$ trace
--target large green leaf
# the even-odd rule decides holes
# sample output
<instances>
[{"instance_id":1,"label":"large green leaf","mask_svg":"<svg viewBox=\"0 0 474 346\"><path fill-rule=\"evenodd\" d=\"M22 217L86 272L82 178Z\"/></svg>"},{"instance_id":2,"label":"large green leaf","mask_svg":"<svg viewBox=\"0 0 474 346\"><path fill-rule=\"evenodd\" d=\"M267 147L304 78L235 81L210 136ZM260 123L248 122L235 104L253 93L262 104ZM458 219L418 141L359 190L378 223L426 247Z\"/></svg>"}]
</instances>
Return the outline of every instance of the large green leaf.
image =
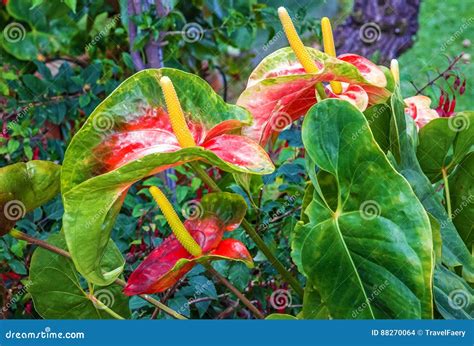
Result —
<instances>
[{"instance_id":1,"label":"large green leaf","mask_svg":"<svg viewBox=\"0 0 474 346\"><path fill-rule=\"evenodd\" d=\"M329 314L333 318L432 318L432 306L433 244L428 216L405 179L395 171L374 139L364 115L348 102L329 98L312 107L304 120L302 134L308 158L308 169L315 188L313 200L306 210L310 223L305 227L298 228L305 233L296 244L300 244L301 264L313 290L318 294ZM337 203L332 208L326 197L333 192L320 184L314 173L316 167L332 176L337 189ZM357 140L353 139L353 133L358 133ZM305 318L312 317L303 312ZM323 311L320 306L315 311ZM313 304L307 301L303 304Z\"/></svg>"},{"instance_id":2,"label":"large green leaf","mask_svg":"<svg viewBox=\"0 0 474 346\"><path fill-rule=\"evenodd\" d=\"M177 70L167 68L141 71L125 81L105 100L96 108L79 132L75 135L66 153L61 174L61 183L65 212L63 220L66 240L74 262L80 273L90 281L100 285L110 284L122 272L122 266L106 273L101 266L101 260L114 223L129 187L138 180L157 173L169 167L195 160L204 160L226 171L259 174L272 173L273 165L264 150L256 143L238 134L242 126L251 122L251 115L243 108L225 103L204 80L194 75ZM192 133L198 146L185 148L179 146L171 129L159 81L162 76L168 76L174 85ZM228 153L236 153L236 159L227 159ZM246 160L246 164L240 164L242 157ZM206 140L211 133L212 139Z\"/></svg>"},{"instance_id":3,"label":"large green leaf","mask_svg":"<svg viewBox=\"0 0 474 346\"><path fill-rule=\"evenodd\" d=\"M44 204L57 195L59 191L59 182L60 166L51 162L35 160L24 163L18 163L0 168L0 235L4 234L10 230L18 220L22 218L27 213Z\"/></svg>"},{"instance_id":4,"label":"large green leaf","mask_svg":"<svg viewBox=\"0 0 474 346\"><path fill-rule=\"evenodd\" d=\"M444 264L451 268L458 266L463 266L463 275L467 281L474 282L474 259L466 247L449 217L434 188L428 178L424 175L416 156L416 138L413 137L413 132L408 130L412 126L413 120L405 116L404 110L405 106L400 92L400 88L397 86L391 98L391 105L392 113L390 139L391 139L391 149L396 161L397 170L407 179L418 198L422 203L425 209L437 220L441 227L441 232L443 244L442 253L442 260Z\"/></svg>"},{"instance_id":5,"label":"large green leaf","mask_svg":"<svg viewBox=\"0 0 474 346\"><path fill-rule=\"evenodd\" d=\"M72 261L50 251L38 247L34 253L31 260L28 290L32 296L36 311L45 319L103 319L112 318L104 308L90 299L90 293L84 285L84 281L77 272ZM128 298L122 292L122 286L114 284L106 287L94 287L94 297L99 300L109 308L125 318L129 317ZM63 234L53 234L48 239L48 243L63 249L67 249ZM108 252L105 259L106 266L117 267L115 251ZM106 249L114 251L115 245L111 241Z\"/></svg>"},{"instance_id":6,"label":"large green leaf","mask_svg":"<svg viewBox=\"0 0 474 346\"><path fill-rule=\"evenodd\" d=\"M420 130L419 135L419 144L417 150L417 157L423 171L432 182L436 182L442 178L442 170L444 169L448 174L459 164L466 154L474 150L474 119L474 112L460 112L455 117L447 118L438 118L431 121Z\"/></svg>"},{"instance_id":7,"label":"large green leaf","mask_svg":"<svg viewBox=\"0 0 474 346\"><path fill-rule=\"evenodd\" d=\"M474 290L461 278L441 265L437 265L435 270L434 281L434 296L437 309L445 319L474 319Z\"/></svg>"},{"instance_id":8,"label":"large green leaf","mask_svg":"<svg viewBox=\"0 0 474 346\"><path fill-rule=\"evenodd\" d=\"M458 166L457 169L450 177L449 181L452 210L452 219L461 237L464 241L468 249L472 249L474 242L474 176L474 153L470 153Z\"/></svg>"}]
</instances>

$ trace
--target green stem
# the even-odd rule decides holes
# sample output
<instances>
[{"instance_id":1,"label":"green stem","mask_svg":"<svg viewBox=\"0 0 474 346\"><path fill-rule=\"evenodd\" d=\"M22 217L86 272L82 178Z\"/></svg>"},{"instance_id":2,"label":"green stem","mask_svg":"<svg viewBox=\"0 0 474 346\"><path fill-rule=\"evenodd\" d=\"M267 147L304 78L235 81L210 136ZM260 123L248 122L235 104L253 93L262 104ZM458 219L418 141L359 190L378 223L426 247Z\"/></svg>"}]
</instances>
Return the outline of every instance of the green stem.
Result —
<instances>
[{"instance_id":1,"label":"green stem","mask_svg":"<svg viewBox=\"0 0 474 346\"><path fill-rule=\"evenodd\" d=\"M327 96L324 87L322 83L317 83L316 86L317 94L319 95L319 99L318 102L327 98Z\"/></svg>"},{"instance_id":2,"label":"green stem","mask_svg":"<svg viewBox=\"0 0 474 346\"><path fill-rule=\"evenodd\" d=\"M449 219L451 219L452 215L451 199L450 198L449 183L448 178L447 169L443 167L442 169L442 173L444 184L445 190L447 210Z\"/></svg>"},{"instance_id":3,"label":"green stem","mask_svg":"<svg viewBox=\"0 0 474 346\"><path fill-rule=\"evenodd\" d=\"M304 291L299 283L277 258L268 247L263 240L258 234L250 222L245 219L242 222L242 226L246 232L256 244L259 249L263 252L266 257L283 278L296 292L300 297L303 297ZM202 181L210 187L213 191L220 192L222 191L212 178L211 178L199 164L198 162L191 162L190 165Z\"/></svg>"},{"instance_id":4,"label":"green stem","mask_svg":"<svg viewBox=\"0 0 474 346\"><path fill-rule=\"evenodd\" d=\"M31 244L33 244L57 254L67 258L71 258L71 255L66 251L50 244L46 242L30 236L22 232L15 229L13 229L8 233L14 238L25 241ZM138 296L156 307L160 309L169 315L177 319L186 320L187 318L181 315L175 311L158 301L151 297L147 295L143 294ZM126 283L120 279L116 279L114 283L122 287L126 287Z\"/></svg>"},{"instance_id":5,"label":"green stem","mask_svg":"<svg viewBox=\"0 0 474 346\"><path fill-rule=\"evenodd\" d=\"M111 309L105 304L103 303L98 299L92 295L91 294L88 298L90 299L97 308L106 312L111 316L117 319L124 320L126 319Z\"/></svg>"}]
</instances>

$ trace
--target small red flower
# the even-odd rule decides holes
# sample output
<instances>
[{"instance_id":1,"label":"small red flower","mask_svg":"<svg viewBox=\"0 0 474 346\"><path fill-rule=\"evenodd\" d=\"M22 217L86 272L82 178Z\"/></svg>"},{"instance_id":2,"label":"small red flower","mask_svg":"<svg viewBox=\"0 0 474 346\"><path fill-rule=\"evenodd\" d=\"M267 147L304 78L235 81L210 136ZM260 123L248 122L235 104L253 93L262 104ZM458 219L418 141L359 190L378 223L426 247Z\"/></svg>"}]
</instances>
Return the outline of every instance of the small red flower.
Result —
<instances>
[{"instance_id":1,"label":"small red flower","mask_svg":"<svg viewBox=\"0 0 474 346\"><path fill-rule=\"evenodd\" d=\"M204 196L198 205L200 215L196 218L192 217L181 224L176 215L170 219L166 209L171 206L163 206L161 201L157 200L171 227L176 235L172 235L164 240L138 267L131 275L124 290L125 295L150 294L164 291L172 286L197 264L201 262L224 259L242 261L250 267L253 265L252 257L243 243L234 239L223 239L224 232L236 229L240 224L245 214L246 204L241 196L229 193L212 193ZM198 249L198 254L191 254L193 247ZM185 229L175 230L183 225Z\"/></svg>"}]
</instances>

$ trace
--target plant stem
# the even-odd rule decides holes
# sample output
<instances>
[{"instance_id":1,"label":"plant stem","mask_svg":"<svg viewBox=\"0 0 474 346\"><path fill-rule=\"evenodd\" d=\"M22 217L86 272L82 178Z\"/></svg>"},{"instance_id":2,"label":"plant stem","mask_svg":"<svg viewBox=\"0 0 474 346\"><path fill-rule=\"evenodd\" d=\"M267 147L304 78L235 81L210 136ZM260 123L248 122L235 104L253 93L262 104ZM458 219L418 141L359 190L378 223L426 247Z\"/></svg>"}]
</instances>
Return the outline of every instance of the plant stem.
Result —
<instances>
[{"instance_id":1,"label":"plant stem","mask_svg":"<svg viewBox=\"0 0 474 346\"><path fill-rule=\"evenodd\" d=\"M243 294L225 278L218 273L209 263L203 263L203 265L209 273L210 273L229 289L232 293L236 295L239 300L259 319L264 319L265 317Z\"/></svg>"},{"instance_id":2,"label":"plant stem","mask_svg":"<svg viewBox=\"0 0 474 346\"><path fill-rule=\"evenodd\" d=\"M106 312L111 316L117 319L124 320L126 319L111 309L105 304L103 303L93 295L91 293L88 297L94 304L97 308Z\"/></svg>"},{"instance_id":3,"label":"plant stem","mask_svg":"<svg viewBox=\"0 0 474 346\"><path fill-rule=\"evenodd\" d=\"M449 187L449 183L448 178L447 169L443 167L442 170L442 174L444 183L447 209L448 214L448 218L451 219L452 215L451 203Z\"/></svg>"},{"instance_id":4,"label":"plant stem","mask_svg":"<svg viewBox=\"0 0 474 346\"><path fill-rule=\"evenodd\" d=\"M258 234L250 223L245 218L242 222L242 226L247 233L252 239L256 244L259 249L263 252L265 256L280 274L286 282L288 282L298 295L302 298L304 294L304 290L296 279L283 265L276 257L266 245L263 240Z\"/></svg>"},{"instance_id":5,"label":"plant stem","mask_svg":"<svg viewBox=\"0 0 474 346\"><path fill-rule=\"evenodd\" d=\"M33 244L57 254L70 259L71 255L66 251L39 239L30 236L22 232L15 229L12 229L9 233L11 236L17 239L23 240L31 244ZM183 320L188 318L181 315L175 311L163 304L157 300L147 295L143 294L138 296L156 307L160 309L174 318ZM116 279L114 283L125 288L126 284L122 279Z\"/></svg>"},{"instance_id":6,"label":"plant stem","mask_svg":"<svg viewBox=\"0 0 474 346\"><path fill-rule=\"evenodd\" d=\"M263 240L258 234L250 222L245 219L242 222L242 226L246 232L252 239L270 262L280 274L286 282L288 282L300 297L303 297L304 291L298 281L286 269L283 265L271 251L267 246ZM220 192L222 191L212 178L206 173L204 169L200 166L198 162L191 162L190 165L202 181L210 187L213 191Z\"/></svg>"},{"instance_id":7,"label":"plant stem","mask_svg":"<svg viewBox=\"0 0 474 346\"><path fill-rule=\"evenodd\" d=\"M188 319L187 318L155 299L146 294L142 294L138 296L145 300L159 309L163 311L169 315L177 319L184 320ZM122 279L117 279L116 278L115 283L125 288L126 284Z\"/></svg>"},{"instance_id":8,"label":"plant stem","mask_svg":"<svg viewBox=\"0 0 474 346\"><path fill-rule=\"evenodd\" d=\"M319 97L319 98L318 102L327 98L327 96L324 87L322 83L317 83L316 86L316 90Z\"/></svg>"},{"instance_id":9,"label":"plant stem","mask_svg":"<svg viewBox=\"0 0 474 346\"><path fill-rule=\"evenodd\" d=\"M14 229L12 229L9 233L11 236L17 239L26 241L27 242L38 246L67 258L71 258L71 256L68 252L64 250L54 246L44 241L30 236L18 230Z\"/></svg>"},{"instance_id":10,"label":"plant stem","mask_svg":"<svg viewBox=\"0 0 474 346\"><path fill-rule=\"evenodd\" d=\"M460 54L454 58L446 69L438 74L436 77L430 80L421 88L418 88L412 81L411 83L415 88L417 92L416 91L416 95L418 95L422 93L427 87L431 86L439 79L444 76L445 73L449 71L460 61L464 54Z\"/></svg>"}]
</instances>

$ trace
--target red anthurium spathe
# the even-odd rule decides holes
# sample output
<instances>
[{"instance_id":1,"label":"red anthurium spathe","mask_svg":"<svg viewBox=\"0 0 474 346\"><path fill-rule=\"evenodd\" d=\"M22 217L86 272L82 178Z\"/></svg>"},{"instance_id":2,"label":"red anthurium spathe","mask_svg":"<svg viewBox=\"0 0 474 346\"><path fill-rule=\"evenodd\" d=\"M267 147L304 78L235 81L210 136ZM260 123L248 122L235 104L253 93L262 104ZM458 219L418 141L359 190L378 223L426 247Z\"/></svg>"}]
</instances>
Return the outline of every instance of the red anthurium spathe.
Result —
<instances>
[{"instance_id":1,"label":"red anthurium spathe","mask_svg":"<svg viewBox=\"0 0 474 346\"><path fill-rule=\"evenodd\" d=\"M246 89L239 98L237 104L247 108L252 114L254 118L252 125L244 128L244 134L264 145L274 132L281 131L284 127L305 114L318 100L315 88L320 92L322 83L327 83L327 96L346 100L352 103L362 111L371 105L383 102L392 94L387 88L387 79L383 70L365 58L354 54L346 54L335 57L312 48L303 46L286 11L279 8L279 14L291 47L278 50L263 59L250 76Z\"/></svg>"},{"instance_id":2,"label":"red anthurium spathe","mask_svg":"<svg viewBox=\"0 0 474 346\"><path fill-rule=\"evenodd\" d=\"M422 128L424 126L429 122L434 119L439 117L438 113L433 109L430 108L431 103L431 99L427 96L421 95L415 96L403 99L406 105L405 113L409 115L414 119L416 124L418 128Z\"/></svg>"},{"instance_id":3,"label":"red anthurium spathe","mask_svg":"<svg viewBox=\"0 0 474 346\"><path fill-rule=\"evenodd\" d=\"M198 263L208 261L225 259L230 260L242 261L250 267L253 265L252 258L244 244L234 239L222 239L225 231L230 231L238 227L245 214L246 204L241 196L229 193L214 193L204 196L199 205L199 214L197 218L188 219L182 224L171 205L161 191L153 186L150 191L161 209L172 229L174 234L163 241L138 267L131 275L124 290L126 295L150 294L164 291L172 286Z\"/></svg>"},{"instance_id":4,"label":"red anthurium spathe","mask_svg":"<svg viewBox=\"0 0 474 346\"><path fill-rule=\"evenodd\" d=\"M63 225L67 245L77 269L88 281L100 285L107 285L114 281L123 270L123 266L109 269L101 262L110 233L128 190L135 182L168 168L192 161L204 161L225 171L235 173L267 174L275 170L271 160L258 143L242 135L242 127L252 123L252 115L242 107L226 104L205 81L198 77L178 70L163 68L142 71L129 78L95 109L79 132L74 137L66 152L61 174L61 187L65 211Z\"/></svg>"}]
</instances>

